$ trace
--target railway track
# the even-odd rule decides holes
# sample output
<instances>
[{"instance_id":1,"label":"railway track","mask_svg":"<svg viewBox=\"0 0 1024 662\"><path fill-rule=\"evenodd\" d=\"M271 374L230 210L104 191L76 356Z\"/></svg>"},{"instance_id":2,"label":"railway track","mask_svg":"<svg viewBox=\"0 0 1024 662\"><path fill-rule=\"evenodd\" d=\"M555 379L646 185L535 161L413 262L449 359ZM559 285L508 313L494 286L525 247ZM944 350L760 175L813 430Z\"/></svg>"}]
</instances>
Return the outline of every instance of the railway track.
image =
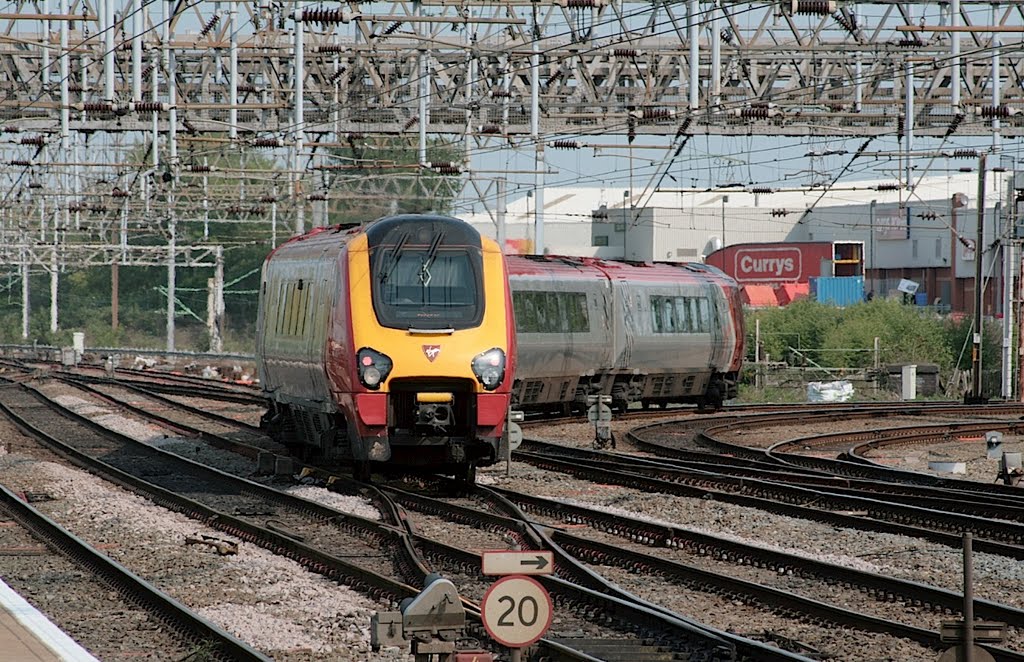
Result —
<instances>
[{"instance_id":1,"label":"railway track","mask_svg":"<svg viewBox=\"0 0 1024 662\"><path fill-rule=\"evenodd\" d=\"M565 453L562 446L550 445L554 450L542 453L517 450L515 458L537 467L600 482L620 485L640 490L722 502L751 507L799 518L864 530L908 535L956 547L960 546L960 536L953 533L968 530L976 531L979 536L975 549L1024 560L1024 526L1016 523L992 520L854 496L846 496L829 491L796 487L754 479L672 469L623 470L613 462L586 459L587 451L574 449Z\"/></svg>"},{"instance_id":2,"label":"railway track","mask_svg":"<svg viewBox=\"0 0 1024 662\"><path fill-rule=\"evenodd\" d=\"M656 603L646 601L609 583L602 575L609 567L644 576L646 582L664 581L662 596L679 595L682 589L691 601L697 592L779 615L777 631L785 631L785 622L792 619L819 624L826 631L842 628L906 639L936 651L944 648L938 633L920 625L929 619L919 618L916 625L853 611L755 582L734 578L730 572L712 572L662 558L663 554L624 549L620 543L601 542L557 530L558 524L587 522L601 529L627 531L650 548L686 547L688 532L657 526L505 490L478 488L473 499L433 498L425 495L384 488L395 500L410 511L448 517L453 522L482 525L492 529L503 529L520 540L524 549L551 549L555 552L557 576L598 591L609 593L656 611L679 614ZM959 610L963 598L951 592L870 573L849 571L843 568L708 536L699 536L703 554L716 550L732 555L734 561L796 572L825 581L858 587L885 601L900 600L938 612ZM533 520L514 507L511 517L493 512L511 510L501 502L520 504L529 512L557 513L563 518L537 530L533 536L524 524ZM987 601L979 610L1019 627L1024 626L1024 611ZM815 651L815 647L788 636L773 636L769 633L750 633L754 637L803 655ZM1010 650L995 650L996 659L1011 660L1024 659L1024 654ZM431 546L425 551L428 559L444 553ZM479 509L459 504L476 500Z\"/></svg>"},{"instance_id":3,"label":"railway track","mask_svg":"<svg viewBox=\"0 0 1024 662\"><path fill-rule=\"evenodd\" d=\"M0 527L0 552L8 569L4 579L16 589L31 595L52 613L56 612L59 623L98 655L123 656L127 650L139 655L155 654L175 659L188 659L201 656L205 659L270 662L267 657L183 606L58 525L6 488L0 485L0 522L9 525Z\"/></svg>"},{"instance_id":4,"label":"railway track","mask_svg":"<svg viewBox=\"0 0 1024 662\"><path fill-rule=\"evenodd\" d=\"M550 538L550 543L530 541L520 519L520 538L511 537L518 546L551 544L555 547L561 546L572 551L579 557L590 563L606 568L631 569L658 576L670 585L696 587L713 592L714 580L690 569L680 568L673 564L663 565L647 560L644 555L631 557L627 554L609 557L610 550L599 541L592 541L572 536L564 532L555 531ZM566 638L550 637L546 643L552 651L561 646L575 645L581 652L600 652L603 659L638 659L629 655L629 651L645 650L643 641L650 641L653 633L654 640L667 641L672 637L656 633L649 623L620 626L619 636L588 640L586 628L581 626L574 628L570 622L564 629L577 636ZM479 590L484 580L479 577L479 555L449 546L434 539L410 533L409 539L414 547L420 551L422 557L454 574L461 572L460 587L465 585L469 594ZM753 583L749 587L735 582L730 587L717 589L736 600L739 595L748 596L742 599L755 603L760 602L766 605L774 605L785 613L796 614L805 609L810 619L816 619L833 627L837 624L844 624L844 615L839 612L827 615L828 605L823 611L815 612L809 602L796 596L790 597ZM578 568L572 572L582 574L567 581L569 586L560 587L556 584L549 588L560 605L567 605L585 613L596 613L596 609L608 609L596 607L594 601L601 599L602 590L588 585L587 572ZM183 404L166 398L161 402L162 396L132 387L132 392L142 398L156 397L148 405L138 406L140 414L146 409L154 409L153 403L161 403L160 415L171 425L178 427L193 414L182 415L176 411ZM904 632L892 635L911 639L927 646L936 646L933 632L910 625L903 624L885 625L887 619L876 619L875 624L869 627L881 628L875 631ZM802 642L783 636L773 638L763 634L766 642L753 642L753 646L768 646L768 639L775 646L781 645L790 647L789 657L778 659L800 659L801 653L815 655L813 647L806 646ZM940 593L907 598L911 603L928 605L942 604L941 609L955 609L956 595L943 593L937 589L931 589ZM667 464L661 460L642 461L636 458L630 458L622 462L632 462L629 468L631 472L639 469L646 463L648 469L656 471L678 471L682 468L695 474L693 466L656 466ZM819 471L804 468L782 467L781 475L790 474L801 478L810 485L821 480ZM1017 623L1013 619L1019 619L1020 615L1011 609L991 602L991 610L1000 616L1011 616L1006 622ZM744 477L744 471L751 470L752 465L741 458L731 464L736 478ZM98 391L106 391L106 397L117 402L126 391L108 390L114 387L95 385ZM759 648L747 650L739 649L741 654L749 659L767 659ZM408 516L402 517L402 509L395 509L394 514L385 518L394 525L408 521ZM653 613L666 615L672 611L650 603L643 605L641 600L633 605L653 609ZM410 509L410 505L392 495L380 497L381 508L387 508L386 504L393 499ZM881 595L901 595L894 587L877 587L873 590ZM997 651L999 659L1015 660L1019 654L1012 651ZM759 462L758 468L771 467L780 468L780 464L769 459ZM207 424L197 418L190 427L194 430L199 430ZM498 530L502 529L494 524L481 524L478 519L473 526L485 528L491 526ZM625 624L638 619L634 616L627 618L617 614L616 619L622 619ZM507 514L495 516L506 518L504 526L517 519ZM363 491L365 487L352 483L346 489ZM848 480L852 488L862 488L866 486ZM656 648L665 649L664 645L659 644L647 652L654 654ZM629 613L629 609L619 606L618 610ZM230 427L230 421L220 421L226 427ZM205 432L212 437L218 437L217 433ZM449 503L447 509L450 513L453 504ZM866 623L872 619L868 617L861 620ZM711 473L705 465L701 470ZM491 509L502 510L497 506L490 506ZM630 599L620 598L629 604ZM865 624L865 631L872 631ZM475 585L473 575L477 575ZM668 618L678 618L676 614ZM735 646L735 642L731 642L729 646ZM522 499L526 495L521 495L517 498ZM570 654L563 650L562 655ZM588 591L598 594L592 596Z\"/></svg>"},{"instance_id":5,"label":"railway track","mask_svg":"<svg viewBox=\"0 0 1024 662\"><path fill-rule=\"evenodd\" d=\"M428 570L395 523L402 520L396 510L393 521L387 525L365 520L222 473L114 434L69 411L62 411L63 417L52 416L54 405L33 389L10 387L0 392L0 407L25 430L99 475L147 494L160 505L185 514L243 540L252 542L294 559L310 569L349 584L367 594L396 602L417 592L408 584L392 579L395 575L418 585ZM568 583L558 591L568 612L579 626L590 621L594 613L622 613L619 629L609 628L605 639L642 639L653 635L661 648L666 646L692 659L733 660L734 648L708 630L663 618L662 631L655 631L640 612L628 603L617 606L605 598ZM323 550L353 548L375 537L389 539L402 561L387 567L365 567L372 555L341 559ZM541 641L540 648L559 659L588 659L586 652L555 641ZM49 435L42 429L60 417L79 426L72 431L63 423ZM334 529L349 526L355 531L350 539L340 539ZM771 657L747 658L789 660L803 658L779 652ZM275 527L259 525L272 514L281 523ZM452 549L448 556L461 554L458 562L466 563L466 552ZM304 523L295 519L300 511L310 519ZM54 434L73 441L68 445L57 441ZM478 616L477 605L469 603L470 612ZM283 513L282 508L290 505L295 512ZM477 636L486 637L477 625ZM587 646L598 647L596 638Z\"/></svg>"}]
</instances>

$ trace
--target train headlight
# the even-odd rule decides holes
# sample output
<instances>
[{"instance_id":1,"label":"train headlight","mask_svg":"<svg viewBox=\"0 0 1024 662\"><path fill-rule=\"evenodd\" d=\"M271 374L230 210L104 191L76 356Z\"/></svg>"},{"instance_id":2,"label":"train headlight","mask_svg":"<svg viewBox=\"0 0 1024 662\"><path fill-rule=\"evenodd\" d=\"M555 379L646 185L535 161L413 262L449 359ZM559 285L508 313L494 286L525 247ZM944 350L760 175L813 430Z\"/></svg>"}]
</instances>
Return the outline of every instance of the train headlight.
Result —
<instances>
[{"instance_id":1,"label":"train headlight","mask_svg":"<svg viewBox=\"0 0 1024 662\"><path fill-rule=\"evenodd\" d=\"M366 387L376 391L384 380L385 381L393 366L392 360L388 356L369 348L362 348L357 352L358 372L361 383Z\"/></svg>"},{"instance_id":2,"label":"train headlight","mask_svg":"<svg viewBox=\"0 0 1024 662\"><path fill-rule=\"evenodd\" d=\"M499 348L494 348L477 355L472 362L472 369L478 380L486 390L494 390L501 384L505 374L506 357L504 351Z\"/></svg>"}]
</instances>

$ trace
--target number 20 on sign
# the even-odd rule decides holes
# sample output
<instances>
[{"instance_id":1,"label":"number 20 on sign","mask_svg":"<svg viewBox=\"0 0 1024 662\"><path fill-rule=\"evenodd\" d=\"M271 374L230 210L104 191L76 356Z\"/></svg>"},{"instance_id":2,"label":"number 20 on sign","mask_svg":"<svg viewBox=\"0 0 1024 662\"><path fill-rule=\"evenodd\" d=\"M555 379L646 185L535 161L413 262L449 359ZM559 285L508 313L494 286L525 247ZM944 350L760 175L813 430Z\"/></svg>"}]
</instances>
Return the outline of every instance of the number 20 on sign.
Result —
<instances>
[{"instance_id":1,"label":"number 20 on sign","mask_svg":"<svg viewBox=\"0 0 1024 662\"><path fill-rule=\"evenodd\" d=\"M485 594L481 606L484 625L489 635L497 642L509 648L518 648L528 646L538 640L548 629L552 621L553 611L551 599L545 588L536 580L531 577L519 575L511 575L503 578L494 583Z\"/></svg>"}]
</instances>

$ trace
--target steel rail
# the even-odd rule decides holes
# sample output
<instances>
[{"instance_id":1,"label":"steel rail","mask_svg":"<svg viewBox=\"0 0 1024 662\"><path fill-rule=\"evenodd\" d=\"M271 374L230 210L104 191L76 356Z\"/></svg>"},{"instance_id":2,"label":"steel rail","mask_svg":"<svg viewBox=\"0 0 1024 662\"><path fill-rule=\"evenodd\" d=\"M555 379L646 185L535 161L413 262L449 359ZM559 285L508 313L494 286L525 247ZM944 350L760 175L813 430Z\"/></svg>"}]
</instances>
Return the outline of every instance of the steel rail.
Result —
<instances>
[{"instance_id":1,"label":"steel rail","mask_svg":"<svg viewBox=\"0 0 1024 662\"><path fill-rule=\"evenodd\" d=\"M519 449L552 455L613 462L623 467L634 467L638 470L675 469L752 478L760 478L772 481L849 490L862 495L878 494L897 495L901 497L947 499L954 494L958 504L966 503L986 507L997 503L1007 507L1005 519L1014 519L1014 508L1021 508L1021 501L1016 494L999 495L987 494L983 497L973 490L974 481L953 481L953 485L945 487L866 479L837 475L822 471L740 459L720 456L710 452L686 451L685 458L676 458L668 454L652 458L612 451L587 449L536 440L524 440ZM649 443L628 433L627 438L636 445L643 447Z\"/></svg>"},{"instance_id":2,"label":"steel rail","mask_svg":"<svg viewBox=\"0 0 1024 662\"><path fill-rule=\"evenodd\" d=\"M138 415L154 420L179 431L200 436L211 443L218 443L222 441L228 441L235 446L229 450L255 459L260 452L267 450L246 443L223 439L216 435L130 403L119 400L95 388L96 385L107 385L128 390L144 397L149 398L169 407L187 412L193 416L257 433L262 433L259 427L171 399L145 388L129 383L101 378L87 378L83 379L76 375L54 375L53 378L77 388L85 390L91 395L105 400L115 405L126 409Z\"/></svg>"},{"instance_id":3,"label":"steel rail","mask_svg":"<svg viewBox=\"0 0 1024 662\"><path fill-rule=\"evenodd\" d=\"M573 609L598 609L599 613L612 615L629 629L645 637L654 637L666 645L678 646L681 638L703 636L735 649L746 660L804 660L802 656L712 628L624 591L581 563L563 550L542 532L527 522L521 512L503 497L484 488L477 488L475 493L485 497L499 509L511 507L519 516L505 516L453 504L430 497L392 488L385 488L396 500L418 510L473 526L482 525L489 530L503 530L519 540L523 549L545 549L554 552L556 577L536 577L556 596L556 602L562 599ZM414 536L416 545L422 548L426 557L442 557L452 559L465 572L479 573L481 569L480 556L422 536ZM604 604L602 600L611 600L611 604ZM588 652L586 646L582 646L583 652Z\"/></svg>"},{"instance_id":4,"label":"steel rail","mask_svg":"<svg viewBox=\"0 0 1024 662\"><path fill-rule=\"evenodd\" d=\"M600 510L493 487L493 491L516 503L528 513L535 513L571 524L585 524L593 528L655 549L668 548L685 550L691 553L737 564L769 569L774 572L799 575L856 587L880 599L899 600L911 605L942 612L959 613L963 606L963 594L941 588L850 568L691 530L611 513ZM983 599L975 598L976 617L1005 622L1014 627L1024 628L1024 610Z\"/></svg>"},{"instance_id":5,"label":"steel rail","mask_svg":"<svg viewBox=\"0 0 1024 662\"><path fill-rule=\"evenodd\" d=\"M352 586L376 597L388 596L396 601L417 594L417 590L308 546L285 535L209 507L194 500L152 483L91 456L56 438L29 422L7 403L0 401L0 408L24 432L79 466L131 491L145 494L158 505L296 560L308 568L331 569L330 578L349 577ZM196 474L204 474L230 485L235 489L330 522L335 525L368 535L391 538L405 558L399 563L417 574L426 575L427 570L411 551L400 540L405 537L395 529L257 484L158 449L152 448L121 435L49 401L33 389L25 388L26 392L58 413L85 425L99 434L133 445L144 447L163 460L185 466Z\"/></svg>"},{"instance_id":6,"label":"steel rail","mask_svg":"<svg viewBox=\"0 0 1024 662\"><path fill-rule=\"evenodd\" d=\"M228 661L249 661L270 662L270 659L219 627L198 615L168 595L160 591L109 557L98 552L82 540L24 502L4 486L0 485L0 503L5 511L50 547L69 559L79 567L98 577L102 582L144 609L158 621L168 626L196 645L210 645L209 652L217 659Z\"/></svg>"},{"instance_id":7,"label":"steel rail","mask_svg":"<svg viewBox=\"0 0 1024 662\"><path fill-rule=\"evenodd\" d=\"M404 598L417 596L420 591L409 585L352 564L343 559L271 529L254 525L247 521L211 508L130 474L80 451L37 428L21 417L5 403L0 400L0 410L7 414L19 429L36 439L55 452L88 471L130 491L144 495L156 504L295 561L308 570L345 584L357 591L377 599L386 598L395 605ZM256 484L157 449L150 450L191 465L199 472L210 472L232 483L241 484L248 490L284 504L294 503L337 524L349 523L371 535L392 537L398 540L400 558L399 567L419 584L429 572L404 529L342 512ZM30 387L21 387L35 398L64 416L83 424L101 434L139 444L84 417L61 407ZM541 639L537 645L554 660L591 662L594 658L547 639ZM468 615L473 622L472 633L483 639L488 638L482 625L478 606L468 603ZM395 510L395 517L401 519Z\"/></svg>"},{"instance_id":8,"label":"steel rail","mask_svg":"<svg viewBox=\"0 0 1024 662\"><path fill-rule=\"evenodd\" d=\"M921 520L947 526L954 530L965 530L958 527L968 524L975 526L984 525L987 534L1005 535L1011 539L1024 534L1024 527L992 520L984 520L919 508L900 508L888 503L862 498L840 496L798 488L764 484L757 481L735 481L735 487L743 493L729 492L651 478L628 472L612 471L530 453L518 453L516 457L520 460L541 468L650 492L660 492L751 507L794 517L857 529L891 533L919 538L956 548L961 546L960 537L947 532L900 523L900 519ZM1024 559L1024 546L979 537L974 546L979 551ZM830 506L836 510L851 509L864 512L865 516L848 515L821 509ZM779 501L784 495L789 501ZM759 493L767 496L763 497L753 496Z\"/></svg>"},{"instance_id":9,"label":"steel rail","mask_svg":"<svg viewBox=\"0 0 1024 662\"><path fill-rule=\"evenodd\" d=\"M716 436L748 426L764 426L773 423L791 423L793 418L765 417L754 415L743 419L705 427L694 433L697 440L710 451L731 456L730 463L752 462L759 463L767 461L778 467L786 467L839 476L879 480L894 483L949 489L956 489L977 494L983 493L1001 497L1017 498L1020 489L1002 485L952 479L868 463L863 459L842 452L835 460L775 452L770 455L765 450L722 441ZM691 458L694 451L675 449L667 442L653 440L646 435L658 433L667 428L679 427L692 428L691 422L686 420L659 422L635 428L629 432L629 439L640 446L662 457ZM879 411L867 412L851 412L847 417L877 418ZM993 420L991 426L978 424L990 430L1008 422ZM829 412L821 416L830 421L836 414ZM805 420L814 415L801 412L801 417Z\"/></svg>"},{"instance_id":10,"label":"steel rail","mask_svg":"<svg viewBox=\"0 0 1024 662\"><path fill-rule=\"evenodd\" d=\"M896 485L880 482L856 481L844 477L808 476L778 471L736 470L732 467L707 464L696 466L692 462L682 466L648 461L634 456L538 443L535 439L531 447L543 448L542 455L570 458L583 465L610 470L626 470L653 478L688 484L703 484L720 478L726 489L737 480L746 481L752 480L785 486L797 486L844 496L873 499L900 505L908 505L968 516L1024 523L1024 502L1000 498L984 500L968 492Z\"/></svg>"},{"instance_id":11,"label":"steel rail","mask_svg":"<svg viewBox=\"0 0 1024 662\"><path fill-rule=\"evenodd\" d=\"M846 609L757 583L689 566L682 563L582 538L563 532L554 532L553 539L570 553L591 563L616 566L634 572L640 571L658 574L673 582L720 595L751 598L777 612L802 614L814 621L907 639L938 651L944 650L949 645L943 643L940 633L922 628ZM1024 654L1000 648L986 648L997 660L1024 661Z\"/></svg>"}]
</instances>

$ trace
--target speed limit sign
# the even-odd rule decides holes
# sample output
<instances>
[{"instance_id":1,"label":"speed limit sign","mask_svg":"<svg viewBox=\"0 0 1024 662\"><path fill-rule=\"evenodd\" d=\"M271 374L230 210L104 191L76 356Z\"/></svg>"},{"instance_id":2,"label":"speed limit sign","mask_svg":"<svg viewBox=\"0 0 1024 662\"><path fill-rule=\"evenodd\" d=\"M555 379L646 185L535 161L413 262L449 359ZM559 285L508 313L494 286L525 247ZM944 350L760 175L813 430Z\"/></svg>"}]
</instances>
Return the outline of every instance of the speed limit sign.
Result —
<instances>
[{"instance_id":1,"label":"speed limit sign","mask_svg":"<svg viewBox=\"0 0 1024 662\"><path fill-rule=\"evenodd\" d=\"M500 644L512 648L525 647L537 641L549 628L553 615L553 607L551 599L545 588L536 580L531 577L519 575L505 576L493 584L484 595L481 605L481 609L484 625L489 635Z\"/></svg>"}]
</instances>

